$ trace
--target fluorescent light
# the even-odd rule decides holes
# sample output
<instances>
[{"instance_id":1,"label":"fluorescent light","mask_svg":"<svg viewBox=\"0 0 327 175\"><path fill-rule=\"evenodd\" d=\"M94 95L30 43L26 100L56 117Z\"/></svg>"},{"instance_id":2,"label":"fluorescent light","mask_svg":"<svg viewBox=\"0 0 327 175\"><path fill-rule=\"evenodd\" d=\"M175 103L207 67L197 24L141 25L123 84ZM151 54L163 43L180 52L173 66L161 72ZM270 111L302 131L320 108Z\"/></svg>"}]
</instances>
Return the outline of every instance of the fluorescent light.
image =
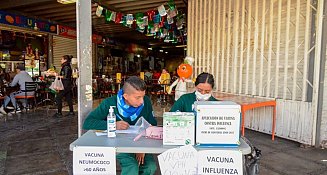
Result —
<instances>
[{"instance_id":1,"label":"fluorescent light","mask_svg":"<svg viewBox=\"0 0 327 175\"><path fill-rule=\"evenodd\" d=\"M140 58L140 55L139 54L135 55L139 58Z\"/></svg>"},{"instance_id":2,"label":"fluorescent light","mask_svg":"<svg viewBox=\"0 0 327 175\"><path fill-rule=\"evenodd\" d=\"M165 53L168 54L167 50Z\"/></svg>"},{"instance_id":3,"label":"fluorescent light","mask_svg":"<svg viewBox=\"0 0 327 175\"><path fill-rule=\"evenodd\" d=\"M151 46L149 49L148 47L148 50L152 50Z\"/></svg>"},{"instance_id":4,"label":"fluorescent light","mask_svg":"<svg viewBox=\"0 0 327 175\"><path fill-rule=\"evenodd\" d=\"M163 50L159 50L159 52L163 52Z\"/></svg>"},{"instance_id":5,"label":"fluorescent light","mask_svg":"<svg viewBox=\"0 0 327 175\"><path fill-rule=\"evenodd\" d=\"M187 47L187 45L177 45L174 47Z\"/></svg>"},{"instance_id":6,"label":"fluorescent light","mask_svg":"<svg viewBox=\"0 0 327 175\"><path fill-rule=\"evenodd\" d=\"M75 0L57 0L58 3L65 4L75 3L77 1Z\"/></svg>"}]
</instances>

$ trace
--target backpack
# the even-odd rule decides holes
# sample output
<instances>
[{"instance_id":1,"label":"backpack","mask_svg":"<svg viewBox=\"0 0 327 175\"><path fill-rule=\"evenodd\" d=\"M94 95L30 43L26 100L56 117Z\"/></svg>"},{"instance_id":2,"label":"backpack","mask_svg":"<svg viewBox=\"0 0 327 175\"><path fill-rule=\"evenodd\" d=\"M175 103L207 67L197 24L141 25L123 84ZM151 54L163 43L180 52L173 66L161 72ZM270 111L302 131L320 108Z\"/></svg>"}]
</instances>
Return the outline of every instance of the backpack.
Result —
<instances>
[{"instance_id":1,"label":"backpack","mask_svg":"<svg viewBox=\"0 0 327 175\"><path fill-rule=\"evenodd\" d=\"M242 136L242 138L251 148L251 153L244 156L244 159L245 163L243 165L243 170L244 170L243 174L246 175L259 175L259 161L262 155L260 150L257 147L253 146L251 142L246 138Z\"/></svg>"}]
</instances>

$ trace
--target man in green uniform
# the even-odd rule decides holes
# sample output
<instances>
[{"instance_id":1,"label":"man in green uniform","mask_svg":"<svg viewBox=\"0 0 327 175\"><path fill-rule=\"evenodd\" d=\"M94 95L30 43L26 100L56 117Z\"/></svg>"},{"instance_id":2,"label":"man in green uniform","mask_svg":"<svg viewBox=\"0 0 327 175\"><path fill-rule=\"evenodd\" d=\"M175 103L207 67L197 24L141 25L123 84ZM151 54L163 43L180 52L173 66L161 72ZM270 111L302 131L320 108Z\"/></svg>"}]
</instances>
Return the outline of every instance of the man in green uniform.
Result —
<instances>
[{"instance_id":1,"label":"man in green uniform","mask_svg":"<svg viewBox=\"0 0 327 175\"><path fill-rule=\"evenodd\" d=\"M171 109L170 112L174 112L178 111L183 112L193 112L194 105L193 105L195 101L218 101L212 95L212 90L214 86L214 79L212 74L206 73L201 73L201 74L197 76L195 83L196 88L195 92L182 95L174 104Z\"/></svg>"},{"instance_id":2,"label":"man in green uniform","mask_svg":"<svg viewBox=\"0 0 327 175\"><path fill-rule=\"evenodd\" d=\"M114 112L116 115L116 126L117 130L123 130L128 129L130 125L134 125L141 116L152 125L157 125L157 122L153 115L153 111L150 99L145 95L146 86L143 80L135 76L132 76L125 81L123 88L119 91L117 95L108 98L102 101L100 105L88 115L83 125L83 129L90 130L90 129L99 130L107 130L107 124L106 119L109 112L110 106L116 106ZM156 169L156 164L154 160L152 155L148 154L140 153L133 154L129 153L121 153L116 156L120 164L122 170L121 175L133 175L138 174L151 175L155 173Z\"/></svg>"}]
</instances>

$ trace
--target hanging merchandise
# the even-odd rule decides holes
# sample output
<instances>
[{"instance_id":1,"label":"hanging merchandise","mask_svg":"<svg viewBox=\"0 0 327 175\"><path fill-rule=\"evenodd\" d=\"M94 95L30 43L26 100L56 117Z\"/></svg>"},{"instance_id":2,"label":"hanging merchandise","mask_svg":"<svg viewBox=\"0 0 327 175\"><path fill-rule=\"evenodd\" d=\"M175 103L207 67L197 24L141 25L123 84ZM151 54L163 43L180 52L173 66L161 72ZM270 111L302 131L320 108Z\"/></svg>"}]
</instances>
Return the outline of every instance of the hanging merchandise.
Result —
<instances>
[{"instance_id":1,"label":"hanging merchandise","mask_svg":"<svg viewBox=\"0 0 327 175\"><path fill-rule=\"evenodd\" d=\"M134 21L133 14L127 14L126 17L126 24L130 25L133 24L133 19Z\"/></svg>"},{"instance_id":2,"label":"hanging merchandise","mask_svg":"<svg viewBox=\"0 0 327 175\"><path fill-rule=\"evenodd\" d=\"M146 12L140 12L133 14L125 14L118 12L114 12L104 8L101 6L96 4L97 8L96 11L96 15L99 17L104 16L107 23L113 21L116 23L120 23L125 26L133 29L143 33L148 36L154 36L154 38L164 38L165 42L169 41L170 42L176 42L181 40L185 40L181 33L184 29L186 27L185 23L186 17L185 19L185 14L179 14L174 0L165 0L169 1L157 7L157 10L150 10ZM174 32L174 34L171 33Z\"/></svg>"},{"instance_id":3,"label":"hanging merchandise","mask_svg":"<svg viewBox=\"0 0 327 175\"><path fill-rule=\"evenodd\" d=\"M116 17L116 12L112 12L110 16L110 21L115 21Z\"/></svg>"},{"instance_id":4,"label":"hanging merchandise","mask_svg":"<svg viewBox=\"0 0 327 175\"><path fill-rule=\"evenodd\" d=\"M110 22L111 13L113 13L109 10L106 10L105 19L106 22Z\"/></svg>"},{"instance_id":5,"label":"hanging merchandise","mask_svg":"<svg viewBox=\"0 0 327 175\"><path fill-rule=\"evenodd\" d=\"M122 19L123 14L119 12L116 13L115 23L120 23Z\"/></svg>"},{"instance_id":6,"label":"hanging merchandise","mask_svg":"<svg viewBox=\"0 0 327 175\"><path fill-rule=\"evenodd\" d=\"M159 32L159 28L160 28L158 23L155 23L154 26L154 32Z\"/></svg>"},{"instance_id":7,"label":"hanging merchandise","mask_svg":"<svg viewBox=\"0 0 327 175\"><path fill-rule=\"evenodd\" d=\"M185 18L179 18L178 20L177 18L176 25L178 30L179 30L183 29L184 19Z\"/></svg>"},{"instance_id":8,"label":"hanging merchandise","mask_svg":"<svg viewBox=\"0 0 327 175\"><path fill-rule=\"evenodd\" d=\"M169 17L170 16L167 16L167 20L168 24L173 24L174 23L174 19Z\"/></svg>"},{"instance_id":9,"label":"hanging merchandise","mask_svg":"<svg viewBox=\"0 0 327 175\"><path fill-rule=\"evenodd\" d=\"M127 26L127 20L126 16L123 16L121 22L119 23L121 23L125 26Z\"/></svg>"},{"instance_id":10,"label":"hanging merchandise","mask_svg":"<svg viewBox=\"0 0 327 175\"><path fill-rule=\"evenodd\" d=\"M167 29L160 28L159 31L159 36L160 38L164 38L165 37L164 30L165 30Z\"/></svg>"},{"instance_id":11,"label":"hanging merchandise","mask_svg":"<svg viewBox=\"0 0 327 175\"><path fill-rule=\"evenodd\" d=\"M161 16L161 20L159 24L159 26L160 28L164 27L165 19L166 17L165 16Z\"/></svg>"},{"instance_id":12,"label":"hanging merchandise","mask_svg":"<svg viewBox=\"0 0 327 175\"><path fill-rule=\"evenodd\" d=\"M98 6L96 10L96 15L99 17L101 17L103 11L103 7L99 6Z\"/></svg>"},{"instance_id":13,"label":"hanging merchandise","mask_svg":"<svg viewBox=\"0 0 327 175\"><path fill-rule=\"evenodd\" d=\"M158 13L158 15L155 15L153 21L156 25L157 24L160 23L161 19L161 17Z\"/></svg>"},{"instance_id":14,"label":"hanging merchandise","mask_svg":"<svg viewBox=\"0 0 327 175\"><path fill-rule=\"evenodd\" d=\"M140 29L144 29L145 25L144 27L144 17L143 19L144 15L143 13L136 13L135 16L137 27Z\"/></svg>"},{"instance_id":15,"label":"hanging merchandise","mask_svg":"<svg viewBox=\"0 0 327 175\"><path fill-rule=\"evenodd\" d=\"M144 16L143 19L143 24L144 26L148 26L148 16Z\"/></svg>"},{"instance_id":16,"label":"hanging merchandise","mask_svg":"<svg viewBox=\"0 0 327 175\"><path fill-rule=\"evenodd\" d=\"M176 16L178 12L177 13L176 7L174 10L168 9L167 13L167 17L168 17L172 18Z\"/></svg>"},{"instance_id":17,"label":"hanging merchandise","mask_svg":"<svg viewBox=\"0 0 327 175\"><path fill-rule=\"evenodd\" d=\"M149 21L148 24L148 29L152 29L154 26L154 22L153 21Z\"/></svg>"},{"instance_id":18,"label":"hanging merchandise","mask_svg":"<svg viewBox=\"0 0 327 175\"><path fill-rule=\"evenodd\" d=\"M172 10L176 9L176 6L173 0L169 0L168 5L170 10Z\"/></svg>"},{"instance_id":19,"label":"hanging merchandise","mask_svg":"<svg viewBox=\"0 0 327 175\"><path fill-rule=\"evenodd\" d=\"M153 18L155 14L155 11L153 10L151 10L147 12L148 18L149 21L153 21Z\"/></svg>"},{"instance_id":20,"label":"hanging merchandise","mask_svg":"<svg viewBox=\"0 0 327 175\"><path fill-rule=\"evenodd\" d=\"M160 15L160 16L164 16L167 15L166 9L165 9L164 5L162 5L158 7L158 11Z\"/></svg>"}]
</instances>

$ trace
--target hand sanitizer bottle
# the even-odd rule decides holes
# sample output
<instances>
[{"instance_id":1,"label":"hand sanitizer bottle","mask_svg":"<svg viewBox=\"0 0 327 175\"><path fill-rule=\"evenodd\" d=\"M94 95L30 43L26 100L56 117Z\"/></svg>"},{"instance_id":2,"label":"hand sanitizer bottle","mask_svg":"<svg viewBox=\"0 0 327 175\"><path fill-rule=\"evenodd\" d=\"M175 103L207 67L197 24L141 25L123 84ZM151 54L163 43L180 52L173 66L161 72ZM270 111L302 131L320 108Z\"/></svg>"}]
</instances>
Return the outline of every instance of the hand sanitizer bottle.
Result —
<instances>
[{"instance_id":1,"label":"hand sanitizer bottle","mask_svg":"<svg viewBox=\"0 0 327 175\"><path fill-rule=\"evenodd\" d=\"M116 137L116 117L114 113L114 109L112 109L116 106L110 106L109 112L107 116L107 136L110 137Z\"/></svg>"}]
</instances>

